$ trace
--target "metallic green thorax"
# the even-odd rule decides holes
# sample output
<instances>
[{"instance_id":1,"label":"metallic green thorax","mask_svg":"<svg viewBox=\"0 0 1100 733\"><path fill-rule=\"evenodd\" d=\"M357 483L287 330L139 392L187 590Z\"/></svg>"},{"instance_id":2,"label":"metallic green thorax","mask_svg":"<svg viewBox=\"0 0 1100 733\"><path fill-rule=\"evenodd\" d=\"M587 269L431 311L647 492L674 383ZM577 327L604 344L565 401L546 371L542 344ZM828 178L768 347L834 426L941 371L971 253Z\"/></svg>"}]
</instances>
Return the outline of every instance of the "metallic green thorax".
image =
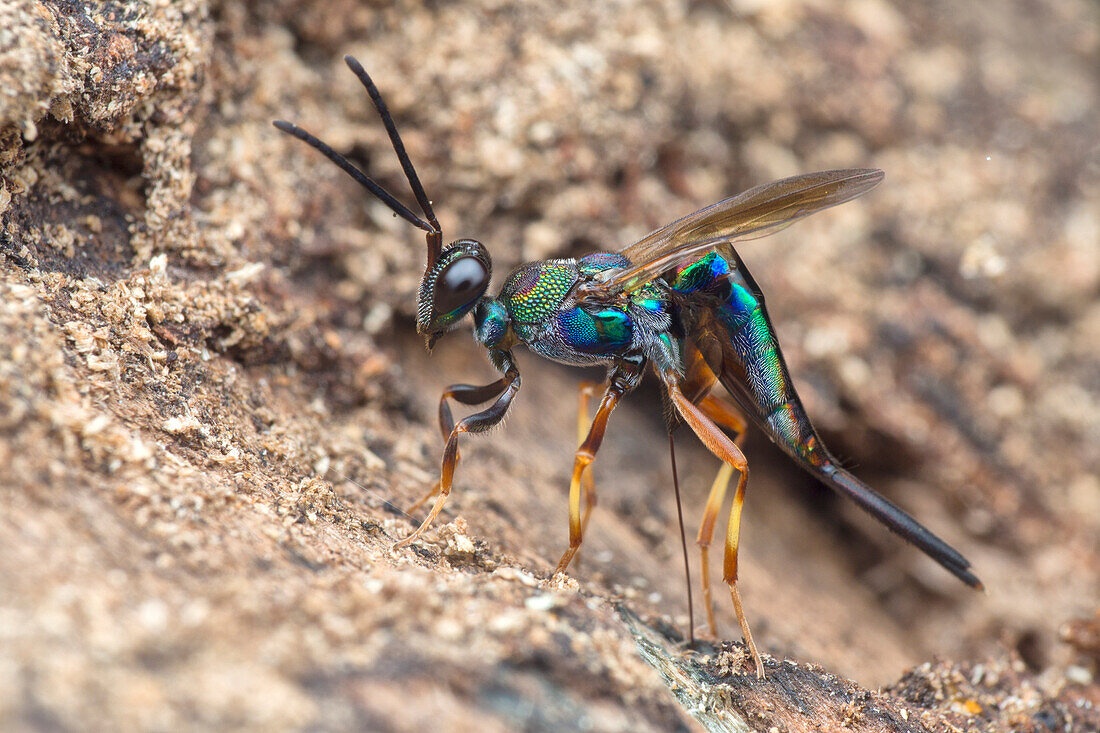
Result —
<instances>
[{"instance_id":1,"label":"metallic green thorax","mask_svg":"<svg viewBox=\"0 0 1100 733\"><path fill-rule=\"evenodd\" d=\"M578 274L576 266L568 262L546 261L526 264L513 272L503 285L499 299L511 314L514 324L535 324L546 320L555 314L576 282Z\"/></svg>"},{"instance_id":2,"label":"metallic green thorax","mask_svg":"<svg viewBox=\"0 0 1100 733\"><path fill-rule=\"evenodd\" d=\"M629 266L629 261L618 255L599 253L578 260L566 259L530 263L520 267L507 278L497 298L482 298L474 312L476 339L488 348L500 348L519 342L546 358L569 364L614 364L629 353L641 355L648 352L646 346L671 325L666 288L655 283L626 298L618 297L602 302L578 296L576 288L580 283L589 282L602 271ZM674 345L659 350L670 354L676 350Z\"/></svg>"}]
</instances>

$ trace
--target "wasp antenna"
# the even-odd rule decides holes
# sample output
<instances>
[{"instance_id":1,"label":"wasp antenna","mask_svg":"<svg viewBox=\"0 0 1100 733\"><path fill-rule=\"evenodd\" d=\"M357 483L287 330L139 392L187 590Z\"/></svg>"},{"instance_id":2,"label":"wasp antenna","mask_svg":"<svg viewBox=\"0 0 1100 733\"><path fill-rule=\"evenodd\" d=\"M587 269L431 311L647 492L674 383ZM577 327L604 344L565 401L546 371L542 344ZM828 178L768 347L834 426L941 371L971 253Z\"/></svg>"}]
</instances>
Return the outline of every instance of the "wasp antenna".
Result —
<instances>
[{"instance_id":1,"label":"wasp antenna","mask_svg":"<svg viewBox=\"0 0 1100 733\"><path fill-rule=\"evenodd\" d=\"M357 77L367 91L380 116L402 168L410 185L412 192L431 227L428 234L428 267L432 265L440 254L442 243L442 231L422 184L407 153L392 117L378 89L361 64L352 55L346 55L344 59L345 63Z\"/></svg>"},{"instance_id":2,"label":"wasp antenna","mask_svg":"<svg viewBox=\"0 0 1100 733\"><path fill-rule=\"evenodd\" d=\"M272 123L278 130L293 136L306 143L324 155L384 203L399 216L415 226L427 232L429 237L438 232L438 226L434 227L423 220L372 179L325 143L300 127L283 120L277 120Z\"/></svg>"}]
</instances>

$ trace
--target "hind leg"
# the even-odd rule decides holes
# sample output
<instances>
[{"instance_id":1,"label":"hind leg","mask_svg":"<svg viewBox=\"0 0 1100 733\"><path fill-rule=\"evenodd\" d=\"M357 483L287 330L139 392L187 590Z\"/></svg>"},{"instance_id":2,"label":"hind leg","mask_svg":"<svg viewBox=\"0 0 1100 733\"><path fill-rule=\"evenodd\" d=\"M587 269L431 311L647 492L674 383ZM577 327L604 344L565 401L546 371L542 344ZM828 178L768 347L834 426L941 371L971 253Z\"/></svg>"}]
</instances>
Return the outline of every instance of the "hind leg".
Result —
<instances>
[{"instance_id":1,"label":"hind leg","mask_svg":"<svg viewBox=\"0 0 1100 733\"><path fill-rule=\"evenodd\" d=\"M744 639L754 660L758 677L764 678L764 666L751 634L736 584L737 576L737 555L741 512L748 475L747 461L740 449L703 410L685 397L679 387L677 374L663 371L660 376L666 387L670 400L675 408L709 450L740 474L728 523L723 572L723 579L729 586L732 599ZM716 517L720 504L712 507L708 501L707 516ZM715 520L710 518L711 528ZM725 494L724 486L719 493Z\"/></svg>"},{"instance_id":2,"label":"hind leg","mask_svg":"<svg viewBox=\"0 0 1100 733\"><path fill-rule=\"evenodd\" d=\"M709 628L712 635L717 638L718 634L713 607L713 601L709 569L709 547L712 541L717 517L725 497L729 482L733 474L733 466L724 462L719 469L709 493L696 542L700 550L702 584ZM740 448L746 434L747 424L736 406L723 398L713 395L707 395L697 403L700 409L717 424L736 436L733 442Z\"/></svg>"},{"instance_id":3,"label":"hind leg","mask_svg":"<svg viewBox=\"0 0 1100 733\"><path fill-rule=\"evenodd\" d=\"M697 348L691 348L686 354L686 365L684 377L679 384L680 390L687 399L698 406L716 424L734 435L734 442L739 448L746 434L747 422L741 412L732 402L711 392L718 379ZM697 537L697 544L700 550L702 587L710 632L714 638L718 636L710 578L709 547L712 541L717 518L725 497L729 482L733 474L733 467L728 463L723 462L712 484Z\"/></svg>"},{"instance_id":4,"label":"hind leg","mask_svg":"<svg viewBox=\"0 0 1100 733\"><path fill-rule=\"evenodd\" d=\"M714 605L710 578L709 547L713 539L716 522L734 469L730 464L723 462L712 484L705 507L703 517L696 540L701 555L701 571L704 600L710 632L713 637L717 638L718 634L714 611Z\"/></svg>"}]
</instances>

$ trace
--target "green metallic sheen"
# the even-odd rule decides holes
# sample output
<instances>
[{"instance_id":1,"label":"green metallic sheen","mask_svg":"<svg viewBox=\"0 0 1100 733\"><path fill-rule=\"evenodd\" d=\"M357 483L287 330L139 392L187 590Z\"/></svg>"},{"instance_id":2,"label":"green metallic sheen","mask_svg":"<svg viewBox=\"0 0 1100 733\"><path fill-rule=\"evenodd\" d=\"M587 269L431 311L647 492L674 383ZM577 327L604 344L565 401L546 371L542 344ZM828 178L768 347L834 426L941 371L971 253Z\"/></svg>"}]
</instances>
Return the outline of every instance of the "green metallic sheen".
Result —
<instances>
[{"instance_id":1,"label":"green metallic sheen","mask_svg":"<svg viewBox=\"0 0 1100 733\"><path fill-rule=\"evenodd\" d=\"M578 272L575 265L551 261L531 263L520 268L511 274L503 286L500 298L511 315L514 323L536 324L555 315L576 280Z\"/></svg>"},{"instance_id":2,"label":"green metallic sheen","mask_svg":"<svg viewBox=\"0 0 1100 733\"><path fill-rule=\"evenodd\" d=\"M488 348L495 348L501 345L507 336L510 320L509 315L504 305L497 300L484 298L478 304L475 310L475 336L478 342Z\"/></svg>"},{"instance_id":3,"label":"green metallic sheen","mask_svg":"<svg viewBox=\"0 0 1100 733\"><path fill-rule=\"evenodd\" d=\"M701 289L714 282L716 276L720 276L728 271L728 265L714 251L685 266L676 276L671 286L677 291L688 293Z\"/></svg>"}]
</instances>

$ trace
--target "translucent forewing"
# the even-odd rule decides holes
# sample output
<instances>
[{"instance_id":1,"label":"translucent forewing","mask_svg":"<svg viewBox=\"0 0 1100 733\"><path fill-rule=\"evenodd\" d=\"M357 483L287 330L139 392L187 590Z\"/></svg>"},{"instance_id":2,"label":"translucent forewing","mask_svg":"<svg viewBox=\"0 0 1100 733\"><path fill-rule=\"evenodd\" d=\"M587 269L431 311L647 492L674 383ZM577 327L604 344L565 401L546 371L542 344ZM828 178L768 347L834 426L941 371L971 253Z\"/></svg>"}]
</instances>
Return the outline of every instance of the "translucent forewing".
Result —
<instances>
[{"instance_id":1,"label":"translucent forewing","mask_svg":"<svg viewBox=\"0 0 1100 733\"><path fill-rule=\"evenodd\" d=\"M784 228L800 218L858 197L875 187L884 177L883 171L875 169L843 169L803 174L759 186L695 212L659 229L621 251L634 265L612 275L601 288L613 292L632 292L665 272L677 263L700 255L720 244L767 236Z\"/></svg>"}]
</instances>

